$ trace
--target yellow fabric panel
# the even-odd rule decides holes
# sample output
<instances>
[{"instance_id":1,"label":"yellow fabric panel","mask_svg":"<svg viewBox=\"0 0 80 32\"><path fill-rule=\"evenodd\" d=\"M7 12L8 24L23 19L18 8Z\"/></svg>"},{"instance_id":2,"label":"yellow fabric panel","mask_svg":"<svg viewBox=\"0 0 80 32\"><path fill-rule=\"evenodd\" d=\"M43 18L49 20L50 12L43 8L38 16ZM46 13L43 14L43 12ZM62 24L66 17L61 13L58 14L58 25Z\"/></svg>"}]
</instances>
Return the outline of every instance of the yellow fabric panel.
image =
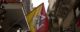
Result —
<instances>
[{"instance_id":1,"label":"yellow fabric panel","mask_svg":"<svg viewBox=\"0 0 80 32\"><path fill-rule=\"evenodd\" d=\"M40 13L42 8L42 4L32 10L31 12L27 14L26 19L27 17L27 19L26 23L27 21L30 29L30 32L36 32L36 27L35 26L37 25L34 24L33 17L35 17Z\"/></svg>"}]
</instances>

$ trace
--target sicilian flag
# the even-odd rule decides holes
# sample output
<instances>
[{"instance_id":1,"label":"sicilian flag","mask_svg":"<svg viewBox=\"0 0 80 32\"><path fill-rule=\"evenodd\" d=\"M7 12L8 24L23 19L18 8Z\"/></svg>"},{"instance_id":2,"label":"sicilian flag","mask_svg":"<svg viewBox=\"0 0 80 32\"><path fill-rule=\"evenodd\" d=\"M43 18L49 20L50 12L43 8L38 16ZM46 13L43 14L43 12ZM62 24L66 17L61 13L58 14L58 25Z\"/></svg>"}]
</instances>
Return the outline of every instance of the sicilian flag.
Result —
<instances>
[{"instance_id":1,"label":"sicilian flag","mask_svg":"<svg viewBox=\"0 0 80 32\"><path fill-rule=\"evenodd\" d=\"M40 18L38 19L41 20L37 22L39 22L37 26L37 32L48 32L48 23L49 25L48 21L48 17L45 11L44 4L43 2L42 7L42 9L40 14Z\"/></svg>"},{"instance_id":2,"label":"sicilian flag","mask_svg":"<svg viewBox=\"0 0 80 32\"><path fill-rule=\"evenodd\" d=\"M37 19L38 21L38 16L41 12L42 8L42 4L39 5L39 6L35 8L29 13L25 16L26 22L27 24L28 22L28 25L30 32L36 32L36 22L38 22Z\"/></svg>"}]
</instances>

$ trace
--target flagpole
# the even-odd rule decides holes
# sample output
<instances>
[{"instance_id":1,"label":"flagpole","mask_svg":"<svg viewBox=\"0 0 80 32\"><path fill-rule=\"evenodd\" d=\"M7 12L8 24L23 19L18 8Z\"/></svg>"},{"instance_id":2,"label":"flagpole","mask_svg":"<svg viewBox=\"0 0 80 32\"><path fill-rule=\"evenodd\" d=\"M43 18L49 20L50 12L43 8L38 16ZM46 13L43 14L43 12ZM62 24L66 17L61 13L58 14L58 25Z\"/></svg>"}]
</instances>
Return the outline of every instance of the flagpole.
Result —
<instances>
[{"instance_id":1,"label":"flagpole","mask_svg":"<svg viewBox=\"0 0 80 32\"><path fill-rule=\"evenodd\" d=\"M22 9L25 19L27 23L27 25L30 31L30 29L29 24L28 24L25 12L24 11L23 6Z\"/></svg>"}]
</instances>

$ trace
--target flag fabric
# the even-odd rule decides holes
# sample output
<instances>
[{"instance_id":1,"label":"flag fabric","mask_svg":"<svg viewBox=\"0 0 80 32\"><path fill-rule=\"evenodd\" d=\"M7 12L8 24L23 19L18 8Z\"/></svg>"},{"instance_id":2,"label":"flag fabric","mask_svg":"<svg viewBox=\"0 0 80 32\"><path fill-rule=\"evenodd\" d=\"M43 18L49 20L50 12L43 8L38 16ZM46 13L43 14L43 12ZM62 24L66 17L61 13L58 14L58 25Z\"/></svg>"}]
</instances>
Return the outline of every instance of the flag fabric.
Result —
<instances>
[{"instance_id":1,"label":"flag fabric","mask_svg":"<svg viewBox=\"0 0 80 32\"><path fill-rule=\"evenodd\" d=\"M37 26L39 26L37 28L37 32L48 32L48 24L49 26L48 21L48 17L45 11L44 4L43 2L42 9L40 15L40 19L38 20L40 20Z\"/></svg>"},{"instance_id":2,"label":"flag fabric","mask_svg":"<svg viewBox=\"0 0 80 32\"><path fill-rule=\"evenodd\" d=\"M26 15L26 19L28 19L26 21L28 24L30 31L31 32L36 32L36 18L39 14L40 13L42 8L42 4L32 10L31 12Z\"/></svg>"}]
</instances>

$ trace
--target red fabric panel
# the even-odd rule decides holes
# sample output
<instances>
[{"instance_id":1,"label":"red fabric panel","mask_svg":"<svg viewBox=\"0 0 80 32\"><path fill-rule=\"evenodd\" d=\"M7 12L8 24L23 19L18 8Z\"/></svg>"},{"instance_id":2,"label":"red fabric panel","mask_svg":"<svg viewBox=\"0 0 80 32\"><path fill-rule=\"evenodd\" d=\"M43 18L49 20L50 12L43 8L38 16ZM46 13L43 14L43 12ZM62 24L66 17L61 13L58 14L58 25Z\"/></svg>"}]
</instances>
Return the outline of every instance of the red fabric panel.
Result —
<instances>
[{"instance_id":1,"label":"red fabric panel","mask_svg":"<svg viewBox=\"0 0 80 32\"><path fill-rule=\"evenodd\" d=\"M43 4L41 14L41 22L42 22L39 29L38 28L37 32L48 32L48 26L49 22L48 24L48 18L45 11L44 2ZM42 17L43 16L45 17Z\"/></svg>"}]
</instances>

